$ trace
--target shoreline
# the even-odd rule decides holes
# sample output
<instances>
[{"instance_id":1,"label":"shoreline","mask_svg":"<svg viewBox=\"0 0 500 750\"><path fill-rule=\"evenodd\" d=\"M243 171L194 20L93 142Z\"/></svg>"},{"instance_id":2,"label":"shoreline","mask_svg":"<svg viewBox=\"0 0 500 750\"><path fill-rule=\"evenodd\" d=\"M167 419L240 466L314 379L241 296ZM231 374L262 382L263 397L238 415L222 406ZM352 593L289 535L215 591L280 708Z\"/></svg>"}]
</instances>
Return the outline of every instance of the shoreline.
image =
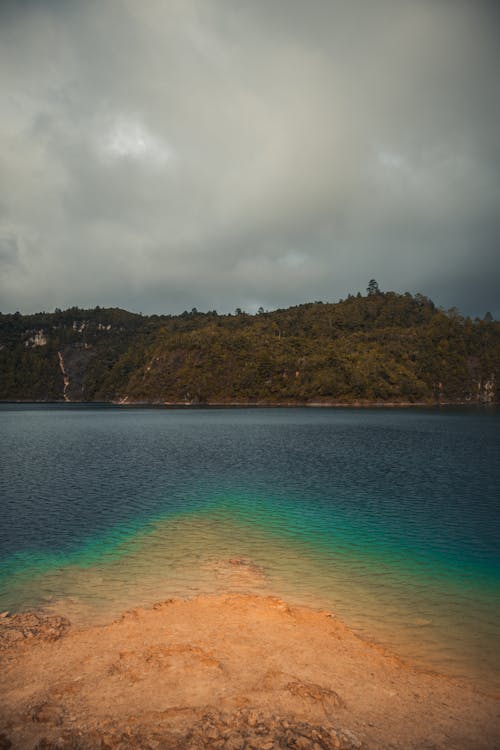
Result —
<instances>
[{"instance_id":1,"label":"shoreline","mask_svg":"<svg viewBox=\"0 0 500 750\"><path fill-rule=\"evenodd\" d=\"M495 748L500 736L500 698L480 691L465 681L422 668L355 634L334 612L291 605L276 596L226 593L165 600L150 607L129 610L109 624L73 628L65 618L30 613L0 617L0 687L4 702L0 714L0 748L33 748L46 737L45 749L139 748L254 748L258 750L338 748L441 748Z\"/></svg>"},{"instance_id":2,"label":"shoreline","mask_svg":"<svg viewBox=\"0 0 500 750\"><path fill-rule=\"evenodd\" d=\"M0 400L0 405L52 405L98 407L148 408L189 410L218 409L278 409L282 408L295 409L320 409L324 408L339 409L407 409L411 408L420 409L436 409L453 407L472 408L496 408L500 402L442 401L402 402L363 401L343 402L279 402L257 401L246 402L230 401L196 402L182 401L131 401L127 400L95 401L58 400L51 401L15 400Z\"/></svg>"}]
</instances>

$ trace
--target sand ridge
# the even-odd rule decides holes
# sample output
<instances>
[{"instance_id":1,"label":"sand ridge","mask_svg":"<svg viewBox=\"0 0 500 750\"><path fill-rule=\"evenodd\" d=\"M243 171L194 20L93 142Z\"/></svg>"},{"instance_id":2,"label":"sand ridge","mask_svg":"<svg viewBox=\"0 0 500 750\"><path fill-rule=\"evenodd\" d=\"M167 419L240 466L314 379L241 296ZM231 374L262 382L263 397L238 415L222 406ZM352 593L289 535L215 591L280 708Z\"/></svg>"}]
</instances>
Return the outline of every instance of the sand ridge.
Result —
<instances>
[{"instance_id":1,"label":"sand ridge","mask_svg":"<svg viewBox=\"0 0 500 750\"><path fill-rule=\"evenodd\" d=\"M0 748L40 749L149 748L208 748L261 750L352 748L436 748L477 750L500 748L500 701L454 679L412 667L385 650L359 638L331 612L291 606L277 597L245 594L202 595L192 599L170 599L149 609L131 609L109 625L73 629L65 618L17 615L0 619L0 694Z\"/></svg>"}]
</instances>

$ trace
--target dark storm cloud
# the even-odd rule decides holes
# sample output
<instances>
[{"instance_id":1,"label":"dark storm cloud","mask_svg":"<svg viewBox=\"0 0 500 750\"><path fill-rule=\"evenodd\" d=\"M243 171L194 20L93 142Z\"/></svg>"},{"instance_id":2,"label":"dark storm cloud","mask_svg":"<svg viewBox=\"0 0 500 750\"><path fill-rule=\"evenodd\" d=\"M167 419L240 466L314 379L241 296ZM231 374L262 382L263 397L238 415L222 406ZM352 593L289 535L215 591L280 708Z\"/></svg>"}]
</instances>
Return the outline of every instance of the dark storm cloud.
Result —
<instances>
[{"instance_id":1,"label":"dark storm cloud","mask_svg":"<svg viewBox=\"0 0 500 750\"><path fill-rule=\"evenodd\" d=\"M364 2L240 2L221 0L70 2L33 0L0 5L0 79L2 90L0 129L0 309L36 310L73 305L118 305L148 312L174 312L189 308L228 310L283 306L313 299L334 299L365 288L368 278L377 277L382 288L425 292L445 307L455 305L468 314L499 313L500 169L499 14L494 3L435 0Z\"/></svg>"}]
</instances>

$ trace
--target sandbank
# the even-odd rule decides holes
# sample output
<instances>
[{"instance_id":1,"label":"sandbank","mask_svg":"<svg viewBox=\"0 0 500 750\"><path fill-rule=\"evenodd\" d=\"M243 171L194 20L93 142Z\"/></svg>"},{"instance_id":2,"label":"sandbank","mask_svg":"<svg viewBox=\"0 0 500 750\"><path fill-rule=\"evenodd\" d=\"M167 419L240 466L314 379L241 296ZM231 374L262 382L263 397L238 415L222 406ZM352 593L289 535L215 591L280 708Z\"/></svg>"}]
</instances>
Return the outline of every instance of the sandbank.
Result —
<instances>
[{"instance_id":1,"label":"sandbank","mask_svg":"<svg viewBox=\"0 0 500 750\"><path fill-rule=\"evenodd\" d=\"M166 600L148 609L132 609L108 625L73 628L66 618L32 613L0 617L0 748L63 750L204 748L271 750L281 748L311 749L394 748L492 749L500 746L500 701L498 696L484 694L463 681L419 669L378 646L361 639L331 612L291 606L277 597L242 594L219 594Z\"/></svg>"}]
</instances>

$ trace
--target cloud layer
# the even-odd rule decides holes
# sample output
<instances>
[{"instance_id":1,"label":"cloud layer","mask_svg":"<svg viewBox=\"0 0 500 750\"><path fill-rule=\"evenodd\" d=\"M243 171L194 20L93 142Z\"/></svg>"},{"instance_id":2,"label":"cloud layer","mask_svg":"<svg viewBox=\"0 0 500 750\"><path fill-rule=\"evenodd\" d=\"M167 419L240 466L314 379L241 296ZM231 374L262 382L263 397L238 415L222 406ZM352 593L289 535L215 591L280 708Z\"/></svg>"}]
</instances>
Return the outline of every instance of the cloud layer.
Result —
<instances>
[{"instance_id":1,"label":"cloud layer","mask_svg":"<svg viewBox=\"0 0 500 750\"><path fill-rule=\"evenodd\" d=\"M364 288L369 278L376 277L382 288L424 292L446 307L457 304L464 313L482 314L488 309L500 317L500 88L498 84L500 15L493 2L451 0L265 1L225 0L85 0L24 0L0 5L0 309L30 311L70 306L116 305L145 312L177 312L194 307L224 311L278 307L316 299L333 300Z\"/></svg>"}]
</instances>

